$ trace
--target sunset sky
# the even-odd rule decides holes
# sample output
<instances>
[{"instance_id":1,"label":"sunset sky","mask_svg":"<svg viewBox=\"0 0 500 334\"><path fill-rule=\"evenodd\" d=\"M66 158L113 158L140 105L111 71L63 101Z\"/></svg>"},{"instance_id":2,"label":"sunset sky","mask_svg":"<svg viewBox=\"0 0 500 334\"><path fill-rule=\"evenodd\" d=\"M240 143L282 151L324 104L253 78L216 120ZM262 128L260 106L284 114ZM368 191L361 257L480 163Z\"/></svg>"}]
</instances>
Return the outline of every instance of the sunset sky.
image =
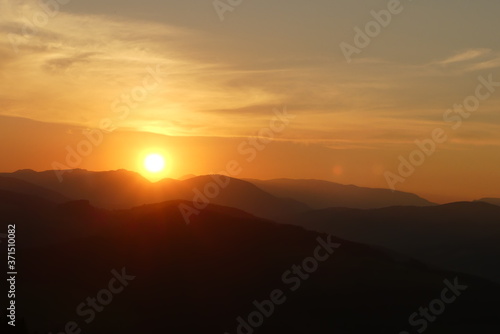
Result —
<instances>
[{"instance_id":1,"label":"sunset sky","mask_svg":"<svg viewBox=\"0 0 500 334\"><path fill-rule=\"evenodd\" d=\"M162 153L168 162L163 177L180 177L187 174L208 174L222 171L230 160L241 163L241 178L315 178L362 186L389 188L385 172L397 173L400 155L407 158L417 147L414 140L430 139L435 128L442 128L448 137L404 183L397 184L396 190L414 192L433 201L470 200L485 197L500 197L500 86L459 126L443 119L449 109L476 93L480 77L500 82L499 1L425 0L402 1L399 14L348 63L340 47L343 42L354 45L355 27L364 28L373 18L371 12L387 9L389 1L315 0L244 0L220 19L212 0L153 0L133 1L61 0L44 11L35 0L0 0L0 172L10 172L20 169L49 170L57 162L67 166L68 147L76 149L92 129L107 129L89 154L73 167L95 170L127 169L143 173L141 164L148 153ZM270 125L276 114L290 114L281 130L273 133L276 140L261 146L253 160L243 145Z\"/></svg>"}]
</instances>

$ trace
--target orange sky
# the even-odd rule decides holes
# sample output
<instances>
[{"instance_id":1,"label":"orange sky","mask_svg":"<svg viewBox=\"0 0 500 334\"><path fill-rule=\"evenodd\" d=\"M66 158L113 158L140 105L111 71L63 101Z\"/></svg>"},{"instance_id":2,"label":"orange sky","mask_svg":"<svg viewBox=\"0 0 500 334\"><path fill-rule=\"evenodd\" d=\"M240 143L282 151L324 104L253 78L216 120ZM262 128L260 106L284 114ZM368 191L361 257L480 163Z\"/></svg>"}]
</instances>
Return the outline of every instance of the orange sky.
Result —
<instances>
[{"instance_id":1,"label":"orange sky","mask_svg":"<svg viewBox=\"0 0 500 334\"><path fill-rule=\"evenodd\" d=\"M242 165L241 177L270 178L318 178L363 186L388 188L387 172L398 174L399 156L408 158L417 147L415 141L431 138L434 129L442 129L447 137L413 174L395 185L396 190L412 191L434 201L469 200L484 197L500 197L500 115L498 111L500 91L480 90L491 93L473 113L447 111L476 93L480 77L500 82L500 46L492 31L498 31L499 3L483 0L472 2L441 1L404 3L402 12L348 64L339 46L342 42L354 44L355 26L361 26L373 19L370 12L387 8L387 1L375 1L363 4L345 0L308 3L279 0L263 3L246 2L220 20L210 1L200 1L196 5L174 1L149 1L124 4L118 1L69 2L52 9L47 21L37 24L33 32L26 34L26 23L44 11L35 0L0 1L0 58L0 171L11 171L24 168L44 170L53 168L55 161L67 167L67 147L75 149L86 139L85 131L104 128L102 142L73 166L90 170L129 169L143 173L152 179L218 172L234 159ZM155 176L145 173L141 162L147 152L160 152L167 157L168 167L164 174ZM276 112L283 113L284 107L293 118L282 124L274 124L280 131L267 131ZM264 145L245 142L260 132L264 136L271 134L277 139Z\"/></svg>"},{"instance_id":2,"label":"orange sky","mask_svg":"<svg viewBox=\"0 0 500 334\"><path fill-rule=\"evenodd\" d=\"M71 167L93 170L127 169L137 171L153 180L163 177L181 177L187 174L198 175L226 171L228 162L237 161L241 171L237 176L244 178L315 178L363 186L388 188L383 172L394 166L394 157L407 152L391 146L384 149L362 148L335 148L319 143L279 139L264 145L262 151L254 150L248 139L243 137L172 137L156 134L119 130L103 135L101 144L93 147L91 153L87 156L77 154L82 160L76 160L73 154L69 161L76 165L67 164L68 146L77 153L78 145L87 138L79 127L36 122L23 119L0 117L2 137L0 149L8 159L2 161L2 171L11 171L24 168L43 170L52 169L54 162ZM496 167L500 164L500 155L496 147L478 147L459 145L448 145L448 149L439 151L424 164L404 183L398 186L397 190L415 192L433 201L473 200L478 198L499 196L498 187L493 186L500 183L500 177ZM168 167L164 173L159 175L147 174L142 165L146 153L160 153L165 155ZM238 149L242 144L245 149L243 155ZM281 135L287 139L286 131Z\"/></svg>"}]
</instances>

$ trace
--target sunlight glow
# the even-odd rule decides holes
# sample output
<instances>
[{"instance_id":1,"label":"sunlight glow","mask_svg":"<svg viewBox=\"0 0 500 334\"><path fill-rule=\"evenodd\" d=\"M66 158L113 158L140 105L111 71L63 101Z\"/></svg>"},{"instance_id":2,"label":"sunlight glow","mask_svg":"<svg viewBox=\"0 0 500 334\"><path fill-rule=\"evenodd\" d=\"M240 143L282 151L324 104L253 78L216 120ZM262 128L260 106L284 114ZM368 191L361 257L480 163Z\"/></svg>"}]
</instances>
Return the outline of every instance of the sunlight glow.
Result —
<instances>
[{"instance_id":1,"label":"sunlight glow","mask_svg":"<svg viewBox=\"0 0 500 334\"><path fill-rule=\"evenodd\" d=\"M157 173L161 171L165 168L165 162L164 157L158 154L150 154L145 158L144 165L146 169L150 172L155 173Z\"/></svg>"}]
</instances>

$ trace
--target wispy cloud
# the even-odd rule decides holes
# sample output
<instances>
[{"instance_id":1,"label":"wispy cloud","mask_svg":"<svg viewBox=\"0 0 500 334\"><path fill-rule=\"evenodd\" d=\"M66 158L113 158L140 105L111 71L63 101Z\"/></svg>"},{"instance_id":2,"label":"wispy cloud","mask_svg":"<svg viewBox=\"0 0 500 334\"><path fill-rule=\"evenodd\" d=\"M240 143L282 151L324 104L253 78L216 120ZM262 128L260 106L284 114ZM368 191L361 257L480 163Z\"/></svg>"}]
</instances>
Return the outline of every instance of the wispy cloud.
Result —
<instances>
[{"instance_id":1,"label":"wispy cloud","mask_svg":"<svg viewBox=\"0 0 500 334\"><path fill-rule=\"evenodd\" d=\"M487 55L492 53L492 49L471 49L456 54L450 57L445 59L438 62L438 64L445 65L463 62L473 60Z\"/></svg>"},{"instance_id":2,"label":"wispy cloud","mask_svg":"<svg viewBox=\"0 0 500 334\"><path fill-rule=\"evenodd\" d=\"M200 136L244 136L266 124L274 107L288 106L294 113L305 116L287 131L287 136L312 140L346 140L352 145L368 146L382 143L387 144L403 137L403 133L394 134L393 129L401 129L412 136L431 125L415 122L423 117L433 119L440 116L448 105L462 97L455 94L475 80L456 82L456 74L500 66L500 58L494 49L467 49L426 65L404 60L396 62L387 57L360 58L347 68L344 59L337 61L334 55L310 52L296 38L268 52L262 49L261 40L234 40L234 33L217 35L201 29L190 29L154 20L142 20L137 18L69 12L61 5L61 11L30 36L23 33L23 24L41 9L35 0L16 1L0 0L0 69L0 115L18 116L47 122L73 124L88 127L97 126L100 120L111 115L111 102L141 82L148 66L162 64L164 84L117 126L134 131L148 131L171 135ZM8 37L10 33L16 35L19 52L14 51ZM297 53L280 51L288 44Z\"/></svg>"}]
</instances>

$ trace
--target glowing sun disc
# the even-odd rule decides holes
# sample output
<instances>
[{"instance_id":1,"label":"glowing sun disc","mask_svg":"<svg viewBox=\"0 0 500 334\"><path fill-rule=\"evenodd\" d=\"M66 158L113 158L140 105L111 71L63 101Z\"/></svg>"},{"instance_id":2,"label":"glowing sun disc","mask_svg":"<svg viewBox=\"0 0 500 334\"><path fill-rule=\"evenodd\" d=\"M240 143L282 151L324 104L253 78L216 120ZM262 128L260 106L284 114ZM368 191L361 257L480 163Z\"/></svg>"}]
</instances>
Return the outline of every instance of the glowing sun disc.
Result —
<instances>
[{"instance_id":1,"label":"glowing sun disc","mask_svg":"<svg viewBox=\"0 0 500 334\"><path fill-rule=\"evenodd\" d=\"M159 172L163 170L165 166L165 161L163 157L161 155L157 154L150 154L145 158L144 165L146 169L150 172L155 173Z\"/></svg>"}]
</instances>

